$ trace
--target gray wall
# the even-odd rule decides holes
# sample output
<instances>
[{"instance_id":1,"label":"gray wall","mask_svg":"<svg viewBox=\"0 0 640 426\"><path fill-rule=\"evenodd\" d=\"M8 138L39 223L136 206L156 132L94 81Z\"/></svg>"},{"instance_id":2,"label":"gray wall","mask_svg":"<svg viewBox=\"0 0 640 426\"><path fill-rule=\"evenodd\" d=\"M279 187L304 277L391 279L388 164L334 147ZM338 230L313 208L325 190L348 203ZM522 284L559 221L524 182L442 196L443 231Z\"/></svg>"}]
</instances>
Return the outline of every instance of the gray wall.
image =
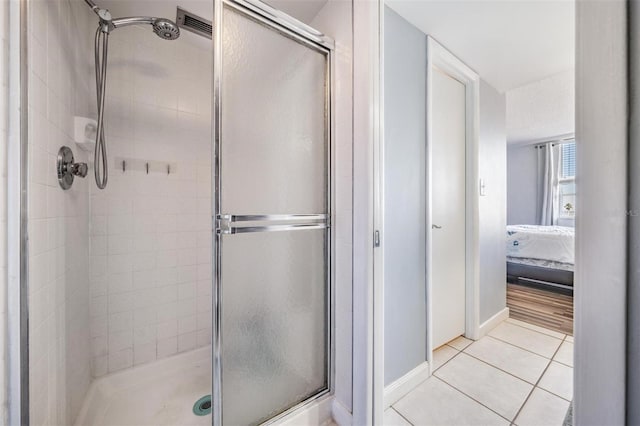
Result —
<instances>
[{"instance_id":1,"label":"gray wall","mask_svg":"<svg viewBox=\"0 0 640 426\"><path fill-rule=\"evenodd\" d=\"M522 224L540 224L540 213L542 201L540 187L541 183L539 177L542 177L543 172L538 165L537 152L534 145L516 145L507 147L507 224L511 225ZM572 218L558 218L558 226L574 227L576 221Z\"/></svg>"},{"instance_id":2,"label":"gray wall","mask_svg":"<svg viewBox=\"0 0 640 426\"><path fill-rule=\"evenodd\" d=\"M392 10L385 7L384 59L385 157L385 223L383 232L385 255L385 384L389 384L410 371L426 360L425 247L425 230L426 189L425 185L426 101L426 35L414 27ZM506 307L505 235L506 217L506 98L482 80L480 89L480 127L479 172L486 185L486 195L481 197L479 206L480 226L479 232L480 318L481 324Z\"/></svg>"},{"instance_id":3,"label":"gray wall","mask_svg":"<svg viewBox=\"0 0 640 426\"><path fill-rule=\"evenodd\" d=\"M480 88L479 158L479 177L484 180L486 195L479 197L479 232L480 320L481 324L506 307L506 249L505 232L507 211L506 194L507 159L506 148L506 102L505 95L498 92L486 82L481 81Z\"/></svg>"},{"instance_id":4,"label":"gray wall","mask_svg":"<svg viewBox=\"0 0 640 426\"><path fill-rule=\"evenodd\" d=\"M520 224L538 224L537 193L537 151L533 145L517 146L507 147L507 222L509 225Z\"/></svg>"},{"instance_id":5,"label":"gray wall","mask_svg":"<svg viewBox=\"0 0 640 426\"><path fill-rule=\"evenodd\" d=\"M393 382L426 360L426 346L425 219L426 197L425 176L426 110L426 36L389 8L385 7L384 69L385 149L385 176L384 180L385 202L385 218L383 235L385 255L384 271L385 287L384 299L385 307L385 385Z\"/></svg>"},{"instance_id":6,"label":"gray wall","mask_svg":"<svg viewBox=\"0 0 640 426\"><path fill-rule=\"evenodd\" d=\"M577 179L579 195L577 199L575 283L574 304L575 314L574 425L625 425L626 338L627 238L627 80L627 2L623 0L598 1L580 0L576 4L576 85L576 139L580 142L577 151ZM633 404L639 403L636 395Z\"/></svg>"}]
</instances>

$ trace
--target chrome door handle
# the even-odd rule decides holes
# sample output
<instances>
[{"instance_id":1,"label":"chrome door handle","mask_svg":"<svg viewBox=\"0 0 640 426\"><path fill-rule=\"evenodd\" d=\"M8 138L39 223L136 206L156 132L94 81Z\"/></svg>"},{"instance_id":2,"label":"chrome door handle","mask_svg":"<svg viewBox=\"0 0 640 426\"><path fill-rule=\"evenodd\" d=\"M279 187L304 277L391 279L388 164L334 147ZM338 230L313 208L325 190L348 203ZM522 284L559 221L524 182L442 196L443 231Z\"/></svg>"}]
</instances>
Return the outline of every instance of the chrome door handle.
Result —
<instances>
[{"instance_id":1,"label":"chrome door handle","mask_svg":"<svg viewBox=\"0 0 640 426\"><path fill-rule=\"evenodd\" d=\"M245 215L222 214L217 215L216 226L216 233L221 234L231 234L280 231L288 231L312 229L325 229L331 227L331 218L329 214L283 214ZM261 222L263 223L251 224L247 222Z\"/></svg>"},{"instance_id":2,"label":"chrome door handle","mask_svg":"<svg viewBox=\"0 0 640 426\"><path fill-rule=\"evenodd\" d=\"M437 224L432 224L432 229L442 229L442 226L436 225Z\"/></svg>"}]
</instances>

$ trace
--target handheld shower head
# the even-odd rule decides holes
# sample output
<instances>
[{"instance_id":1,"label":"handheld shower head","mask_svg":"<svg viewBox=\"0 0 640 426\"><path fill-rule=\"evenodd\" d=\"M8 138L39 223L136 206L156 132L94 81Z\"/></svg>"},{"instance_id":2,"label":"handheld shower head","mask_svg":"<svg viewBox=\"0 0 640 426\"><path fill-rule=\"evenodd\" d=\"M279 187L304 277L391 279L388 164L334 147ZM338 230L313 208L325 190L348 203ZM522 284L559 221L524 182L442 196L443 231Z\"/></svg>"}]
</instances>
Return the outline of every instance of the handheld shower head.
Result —
<instances>
[{"instance_id":1,"label":"handheld shower head","mask_svg":"<svg viewBox=\"0 0 640 426\"><path fill-rule=\"evenodd\" d=\"M180 31L178 26L172 21L170 19L140 16L138 17L126 17L114 19L111 22L113 28L118 28L133 25L146 24L150 24L155 34L165 40L174 40L180 37Z\"/></svg>"},{"instance_id":2,"label":"handheld shower head","mask_svg":"<svg viewBox=\"0 0 640 426\"><path fill-rule=\"evenodd\" d=\"M180 31L177 25L173 21L163 18L158 18L153 21L152 25L154 33L163 39L168 40L174 40L180 37Z\"/></svg>"}]
</instances>

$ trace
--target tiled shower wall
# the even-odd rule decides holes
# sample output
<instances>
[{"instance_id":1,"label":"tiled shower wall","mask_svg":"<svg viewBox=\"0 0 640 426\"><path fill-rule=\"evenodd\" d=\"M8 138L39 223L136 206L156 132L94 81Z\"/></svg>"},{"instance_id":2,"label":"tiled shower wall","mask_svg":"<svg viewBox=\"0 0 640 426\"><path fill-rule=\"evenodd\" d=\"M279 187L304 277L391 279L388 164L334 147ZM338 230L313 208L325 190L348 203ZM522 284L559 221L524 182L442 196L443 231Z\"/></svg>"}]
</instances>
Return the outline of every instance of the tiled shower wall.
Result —
<instances>
[{"instance_id":1,"label":"tiled shower wall","mask_svg":"<svg viewBox=\"0 0 640 426\"><path fill-rule=\"evenodd\" d=\"M73 149L77 161L87 161L87 154L76 148L72 138L73 115L88 115L93 109L95 100L91 82L92 39L95 22L90 11L81 0L35 0L28 2L29 126L29 201L29 323L30 423L35 425L56 424L71 424L79 409L90 382L89 315L89 265L88 246L89 224L89 179L78 179L70 191L63 191L58 185L55 170L55 159L60 146L67 145Z\"/></svg>"},{"instance_id":2,"label":"tiled shower wall","mask_svg":"<svg viewBox=\"0 0 640 426\"><path fill-rule=\"evenodd\" d=\"M92 374L96 377L210 344L211 326L211 93L212 53L210 41L184 31L177 41L161 41L149 28L127 27L114 32L110 37L106 116L106 132L109 154L109 182L105 191L90 183L91 325Z\"/></svg>"}]
</instances>

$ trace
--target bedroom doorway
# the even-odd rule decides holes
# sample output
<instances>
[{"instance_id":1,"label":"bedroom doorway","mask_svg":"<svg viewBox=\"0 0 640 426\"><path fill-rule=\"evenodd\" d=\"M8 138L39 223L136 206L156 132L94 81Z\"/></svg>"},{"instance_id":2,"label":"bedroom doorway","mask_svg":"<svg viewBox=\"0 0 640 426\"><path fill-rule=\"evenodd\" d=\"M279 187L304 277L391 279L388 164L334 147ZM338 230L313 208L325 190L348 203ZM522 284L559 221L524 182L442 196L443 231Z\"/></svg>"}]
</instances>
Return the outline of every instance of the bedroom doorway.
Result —
<instances>
[{"instance_id":1,"label":"bedroom doorway","mask_svg":"<svg viewBox=\"0 0 640 426\"><path fill-rule=\"evenodd\" d=\"M573 296L574 292L575 220L578 213L576 206L576 142L574 134L557 137L550 137L546 140L508 144L507 149L507 303L512 318L572 336L574 312Z\"/></svg>"},{"instance_id":2,"label":"bedroom doorway","mask_svg":"<svg viewBox=\"0 0 640 426\"><path fill-rule=\"evenodd\" d=\"M560 58L572 54L572 8L560 3L506 5L502 2L463 2L470 20L463 25L453 2L406 2L389 0L384 9L382 58L383 72L383 130L378 177L383 183L379 219L382 224L374 272L384 291L384 425L461 424L562 424L572 398L573 337L509 317L506 301L507 148L513 125L538 130L527 119L544 126L535 111L522 113L517 121L508 112L515 95L526 91L525 102L546 89L548 77L557 82L574 71L569 69L558 77L550 71L532 67L540 65L535 53L552 45ZM563 27L561 34L548 34L531 15ZM548 102L530 102L532 107L547 105L558 91L551 88ZM565 204L571 203L568 185ZM571 64L560 63L554 66L568 68ZM498 27L501 37L492 37ZM470 17L484 16L482 21Z\"/></svg>"}]
</instances>

